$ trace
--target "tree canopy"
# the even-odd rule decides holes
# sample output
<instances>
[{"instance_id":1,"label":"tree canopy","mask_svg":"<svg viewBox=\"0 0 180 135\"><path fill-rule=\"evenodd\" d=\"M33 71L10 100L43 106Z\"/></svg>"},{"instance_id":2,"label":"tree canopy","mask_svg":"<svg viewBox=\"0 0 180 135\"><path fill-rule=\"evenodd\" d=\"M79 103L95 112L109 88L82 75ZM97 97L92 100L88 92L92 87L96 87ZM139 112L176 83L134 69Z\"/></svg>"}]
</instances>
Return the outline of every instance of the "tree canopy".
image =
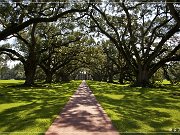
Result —
<instances>
[{"instance_id":1,"label":"tree canopy","mask_svg":"<svg viewBox=\"0 0 180 135\"><path fill-rule=\"evenodd\" d=\"M5 0L0 4L0 40L4 40L9 38L16 37L16 42L11 46L0 45L0 54L9 56L11 60L19 60L23 64L26 80L25 85L33 85L36 74L36 70L40 68L44 72L38 72L46 75L46 82L69 80L76 73L80 71L80 69L87 70L95 80L113 82L114 78L118 79L121 84L125 81L130 81L136 86L148 86L154 82L152 78L161 73L168 79L177 78L172 67L167 67L170 63L177 67L180 59L180 42L179 38L180 30L180 15L179 4L168 0L159 2L152 2L146 1L142 2L120 1L113 0L109 1L99 1L79 2L68 1L44 2L7 1Z\"/></svg>"}]
</instances>

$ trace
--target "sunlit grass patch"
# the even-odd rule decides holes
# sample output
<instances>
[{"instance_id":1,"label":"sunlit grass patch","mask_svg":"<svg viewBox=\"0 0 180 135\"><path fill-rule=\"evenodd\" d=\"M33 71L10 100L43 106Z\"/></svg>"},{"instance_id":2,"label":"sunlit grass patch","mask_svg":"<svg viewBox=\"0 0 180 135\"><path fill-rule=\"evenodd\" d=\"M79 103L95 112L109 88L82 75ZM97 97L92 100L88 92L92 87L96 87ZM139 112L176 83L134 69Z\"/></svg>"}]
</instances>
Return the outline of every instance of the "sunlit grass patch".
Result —
<instances>
[{"instance_id":1,"label":"sunlit grass patch","mask_svg":"<svg viewBox=\"0 0 180 135\"><path fill-rule=\"evenodd\" d=\"M24 83L24 80L15 80L11 79L13 80L0 80L1 85L3 83L7 84L12 83L13 84L14 83L18 84L19 83Z\"/></svg>"},{"instance_id":2,"label":"sunlit grass patch","mask_svg":"<svg viewBox=\"0 0 180 135\"><path fill-rule=\"evenodd\" d=\"M156 132L165 132L170 134L171 129L175 128L179 128L180 124L180 86L165 85L161 88L152 88L130 87L127 85L112 84L110 83L91 81L87 81L89 86L94 93L97 99L103 107L111 119L114 125L119 132L147 132L153 132L153 134L159 134Z\"/></svg>"},{"instance_id":3,"label":"sunlit grass patch","mask_svg":"<svg viewBox=\"0 0 180 135\"><path fill-rule=\"evenodd\" d=\"M103 94L103 96L114 99L114 100L118 100L122 99L125 95L121 95L109 94Z\"/></svg>"},{"instance_id":4,"label":"sunlit grass patch","mask_svg":"<svg viewBox=\"0 0 180 135\"><path fill-rule=\"evenodd\" d=\"M41 133L43 134L48 128L64 106L80 84L82 82L80 81L71 81L70 83L56 84L42 84L38 86L34 87L20 87L19 83L20 84L23 84L23 81L18 81L12 80L14 81L0 81L0 134L5 133L14 135L15 134L20 134L33 135Z\"/></svg>"},{"instance_id":5,"label":"sunlit grass patch","mask_svg":"<svg viewBox=\"0 0 180 135\"><path fill-rule=\"evenodd\" d=\"M162 84L171 84L170 81L166 80L163 80Z\"/></svg>"}]
</instances>

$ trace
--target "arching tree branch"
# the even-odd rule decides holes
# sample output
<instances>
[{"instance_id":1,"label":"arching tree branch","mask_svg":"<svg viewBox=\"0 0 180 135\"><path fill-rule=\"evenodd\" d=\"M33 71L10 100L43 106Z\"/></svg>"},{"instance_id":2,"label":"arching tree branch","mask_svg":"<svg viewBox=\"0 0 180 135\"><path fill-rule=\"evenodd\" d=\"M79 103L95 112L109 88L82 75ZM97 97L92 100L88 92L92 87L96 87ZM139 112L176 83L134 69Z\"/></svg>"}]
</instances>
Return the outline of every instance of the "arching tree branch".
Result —
<instances>
[{"instance_id":1,"label":"arching tree branch","mask_svg":"<svg viewBox=\"0 0 180 135\"><path fill-rule=\"evenodd\" d=\"M26 21L20 24L15 24L7 28L0 32L0 40L4 40L7 37L22 30L30 25L35 23L46 22L51 22L56 21L60 18L61 18L66 15L69 14L77 12L84 12L88 10L88 7L84 9L71 9L61 13L52 17L48 18L33 18Z\"/></svg>"}]
</instances>

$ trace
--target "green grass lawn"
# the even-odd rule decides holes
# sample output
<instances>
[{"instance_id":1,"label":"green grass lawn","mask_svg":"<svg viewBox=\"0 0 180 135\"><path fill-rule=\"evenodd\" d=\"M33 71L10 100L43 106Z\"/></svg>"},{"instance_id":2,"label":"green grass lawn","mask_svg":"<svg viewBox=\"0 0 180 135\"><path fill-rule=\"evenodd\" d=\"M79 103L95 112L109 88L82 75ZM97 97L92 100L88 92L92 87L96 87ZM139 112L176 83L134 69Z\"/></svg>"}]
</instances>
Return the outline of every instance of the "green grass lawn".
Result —
<instances>
[{"instance_id":1,"label":"green grass lawn","mask_svg":"<svg viewBox=\"0 0 180 135\"><path fill-rule=\"evenodd\" d=\"M79 85L80 85L81 81L71 81L70 83L58 84L42 84L37 87L23 87L19 85L25 81L7 80L0 80L0 134L23 134L28 135L43 134L48 128L51 124L52 122L67 102L72 94L73 94Z\"/></svg>"},{"instance_id":2,"label":"green grass lawn","mask_svg":"<svg viewBox=\"0 0 180 135\"><path fill-rule=\"evenodd\" d=\"M119 132L137 132L147 132L154 132L150 134L165 134L163 133L154 133L157 132L169 132L175 128L180 130L180 86L172 86L167 84L165 87L159 88L152 88L130 87L127 85L114 84L102 82L86 81L100 103L111 119L114 125ZM177 132L180 134L180 131Z\"/></svg>"}]
</instances>

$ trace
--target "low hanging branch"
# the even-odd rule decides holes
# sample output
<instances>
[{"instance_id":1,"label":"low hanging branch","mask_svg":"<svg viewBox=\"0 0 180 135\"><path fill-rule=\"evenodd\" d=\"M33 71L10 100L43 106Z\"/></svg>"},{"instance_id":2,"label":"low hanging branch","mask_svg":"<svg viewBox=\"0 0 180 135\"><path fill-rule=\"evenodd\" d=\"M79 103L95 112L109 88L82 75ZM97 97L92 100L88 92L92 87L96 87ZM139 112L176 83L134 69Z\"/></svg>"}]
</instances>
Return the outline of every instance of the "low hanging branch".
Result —
<instances>
[{"instance_id":1,"label":"low hanging branch","mask_svg":"<svg viewBox=\"0 0 180 135\"><path fill-rule=\"evenodd\" d=\"M23 64L25 61L25 60L23 56L16 51L15 50L2 47L0 47L0 54L5 54L9 56L11 60L20 60Z\"/></svg>"},{"instance_id":2,"label":"low hanging branch","mask_svg":"<svg viewBox=\"0 0 180 135\"><path fill-rule=\"evenodd\" d=\"M0 32L0 41L5 39L7 37L22 30L30 25L35 23L46 22L51 22L56 21L60 18L61 18L66 15L71 13L80 12L85 12L87 11L89 7L88 7L84 9L74 9L68 10L52 17L48 18L33 18L26 21L20 24L15 24L7 28Z\"/></svg>"}]
</instances>

